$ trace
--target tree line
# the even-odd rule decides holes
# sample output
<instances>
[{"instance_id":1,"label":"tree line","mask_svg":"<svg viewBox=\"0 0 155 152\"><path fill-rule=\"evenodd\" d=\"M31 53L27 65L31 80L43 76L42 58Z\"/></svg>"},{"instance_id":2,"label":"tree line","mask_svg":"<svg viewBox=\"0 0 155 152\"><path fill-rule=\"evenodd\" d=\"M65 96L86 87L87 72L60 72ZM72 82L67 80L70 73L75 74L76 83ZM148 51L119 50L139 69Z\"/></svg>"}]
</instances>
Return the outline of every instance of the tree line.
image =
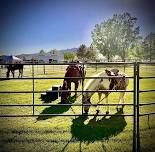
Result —
<instances>
[{"instance_id":1,"label":"tree line","mask_svg":"<svg viewBox=\"0 0 155 152\"><path fill-rule=\"evenodd\" d=\"M87 48L86 45L83 44L78 48L77 53L77 57L82 60L90 60L94 61L100 59L98 58L102 53L102 57L106 57L107 61L111 61L115 59L118 59L125 62L127 60L135 60L140 61L144 60L151 61L155 59L155 33L151 32L144 38L143 39L141 35L140 37L140 27L136 25L137 21L136 17L131 16L131 14L126 12L127 13L118 14L114 14L113 17L99 24L96 24L92 32L92 42L91 46Z\"/></svg>"},{"instance_id":2,"label":"tree line","mask_svg":"<svg viewBox=\"0 0 155 152\"><path fill-rule=\"evenodd\" d=\"M66 51L68 52L64 52L63 54L64 56L64 60L67 61L71 61L76 59L76 54L72 52ZM53 55L57 55L58 50L56 49L50 49L52 50L48 52L51 56ZM41 49L39 52L40 55L43 56L47 55L47 53L44 49Z\"/></svg>"},{"instance_id":3,"label":"tree line","mask_svg":"<svg viewBox=\"0 0 155 152\"><path fill-rule=\"evenodd\" d=\"M115 14L110 18L98 24L96 24L91 34L92 39L92 43L88 48L85 44L81 44L77 50L77 53L69 52L71 51L64 52L64 60L69 61L78 60L76 59L83 61L114 61L118 60L124 62L129 60L144 61L151 61L155 60L155 33L151 32L147 36L143 38L140 34L140 26L137 26L137 18L133 16L132 17L130 13L127 12L120 14ZM57 50L56 49L52 49L49 53L52 55L57 54ZM46 52L44 50L40 50L40 55L46 55Z\"/></svg>"}]
</instances>

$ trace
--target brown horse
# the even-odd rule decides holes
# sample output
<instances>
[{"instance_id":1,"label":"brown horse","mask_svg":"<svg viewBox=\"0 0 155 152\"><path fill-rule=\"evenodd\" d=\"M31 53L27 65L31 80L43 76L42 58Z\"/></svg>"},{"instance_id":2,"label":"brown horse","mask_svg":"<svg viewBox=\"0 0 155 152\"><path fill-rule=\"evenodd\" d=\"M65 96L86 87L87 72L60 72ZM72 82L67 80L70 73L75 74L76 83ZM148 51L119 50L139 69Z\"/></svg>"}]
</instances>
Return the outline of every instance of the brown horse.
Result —
<instances>
[{"instance_id":1,"label":"brown horse","mask_svg":"<svg viewBox=\"0 0 155 152\"><path fill-rule=\"evenodd\" d=\"M75 85L75 95L77 95L77 92L76 92L78 88L79 84L79 82L82 82L85 75L86 74L85 69L86 68L84 68L79 65L69 65L66 70L65 76L62 88L61 98L61 102L64 103L66 103L67 99L71 94L70 92L71 88L71 83L73 82ZM76 78L77 77L79 78Z\"/></svg>"},{"instance_id":2,"label":"brown horse","mask_svg":"<svg viewBox=\"0 0 155 152\"><path fill-rule=\"evenodd\" d=\"M21 77L22 79L23 73L23 64L15 64L11 65L11 64L7 66L6 78L7 77L8 79L10 75L10 71L11 72L14 79L15 74L15 70L19 70L19 74L18 78Z\"/></svg>"}]
</instances>

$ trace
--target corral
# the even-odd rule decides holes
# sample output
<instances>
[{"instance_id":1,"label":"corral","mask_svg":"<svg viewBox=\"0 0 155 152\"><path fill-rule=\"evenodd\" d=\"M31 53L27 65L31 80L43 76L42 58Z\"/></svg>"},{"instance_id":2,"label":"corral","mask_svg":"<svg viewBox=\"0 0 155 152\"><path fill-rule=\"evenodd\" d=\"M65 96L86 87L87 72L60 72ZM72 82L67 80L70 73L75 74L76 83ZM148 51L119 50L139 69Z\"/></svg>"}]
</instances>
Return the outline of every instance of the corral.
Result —
<instances>
[{"instance_id":1,"label":"corral","mask_svg":"<svg viewBox=\"0 0 155 152\"><path fill-rule=\"evenodd\" d=\"M0 69L1 82L0 87L0 105L1 119L0 117L1 124L0 128L1 136L0 142L1 146L1 151L96 151L138 151L139 141L140 140L141 151L154 151L155 147L154 139L155 127L155 120L153 115L149 115L155 113L154 106L154 101L155 97L154 92L155 72L154 63L150 64L144 63L126 63L126 73L130 76L130 81L127 93L126 94L125 107L123 113L116 112L116 105L118 102L117 92L111 93L109 97L110 109L110 114L105 117L105 104L101 104L102 108L100 115L96 117L95 112L96 107L92 106L88 118L82 115L82 109L83 105L81 101L81 95L76 100L72 98L73 103L66 105L59 104L60 99L56 100L51 103L42 103L50 101L42 101L39 94L54 85L58 85L62 84L64 75L67 65L67 64L24 65L24 77L19 79L17 78L4 79L5 75L5 69ZM107 68L118 67L122 72L124 63L87 63L87 72L85 82L95 73L105 70ZM98 98L95 93L92 100L96 103ZM83 90L81 85L78 92L79 96ZM145 117L139 117L143 115Z\"/></svg>"}]
</instances>

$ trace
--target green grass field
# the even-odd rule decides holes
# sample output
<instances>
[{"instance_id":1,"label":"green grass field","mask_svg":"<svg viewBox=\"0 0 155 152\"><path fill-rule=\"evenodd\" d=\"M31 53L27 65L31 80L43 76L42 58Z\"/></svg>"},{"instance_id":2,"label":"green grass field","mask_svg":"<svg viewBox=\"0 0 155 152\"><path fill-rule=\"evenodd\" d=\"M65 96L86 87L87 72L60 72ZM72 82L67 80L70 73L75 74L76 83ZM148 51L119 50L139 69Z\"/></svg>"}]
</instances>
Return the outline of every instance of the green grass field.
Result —
<instances>
[{"instance_id":1,"label":"green grass field","mask_svg":"<svg viewBox=\"0 0 155 152\"><path fill-rule=\"evenodd\" d=\"M133 117L116 116L119 112L116 111L116 107L110 107L110 113L115 115L106 117L98 116L99 117L91 116L87 117L77 116L50 116L26 117L10 118L0 117L0 151L3 152L51 152L104 152L102 151L111 152L125 152L132 151L133 133ZM155 148L155 116L151 114L149 122L147 116L140 117L140 131L141 151L149 151L154 152ZM35 114L81 114L82 107L72 106L73 107L52 106L35 107ZM32 80L11 80L5 80L0 82L0 91L32 91ZM32 94L0 94L0 104L32 104ZM35 77L54 77L64 76L66 66L52 66L50 65L45 67L45 75L43 66L35 66ZM32 107L0 107L0 114L32 114ZM53 79L45 79L43 80L35 80L35 90L39 91L42 90L46 90L53 85L60 84L62 85L63 80ZM155 66L141 66L140 71L140 76L155 76ZM155 96L154 92L140 93L140 103L145 103L154 102ZM140 80L140 89L155 89L155 79L146 79L144 80ZM91 76L101 71L105 70L105 66L101 67L97 67L97 72L94 66L87 69L87 76ZM140 107L140 114L144 113L155 112L155 104L150 106ZM119 93L112 93L109 97L109 103L118 103ZM24 66L24 77L32 77L31 66ZM133 106L125 106L123 113L126 114L133 114ZM126 103L133 103L133 93L126 93ZM35 104L42 104L43 102L40 97L40 93L35 93ZM129 76L133 76L133 67L127 67L126 72ZM133 90L133 80L130 79L128 90ZM97 93L92 98L92 103L97 103L98 99ZM91 115L96 113L96 108L91 106L90 111ZM0 69L0 75L1 77L5 76L5 69ZM100 113L105 114L106 107L102 107ZM74 103L80 103L81 99L80 95ZM52 102L53 103L60 103L60 98ZM117 67L122 71L123 67ZM85 80L85 82L89 80ZM80 91L81 86L79 88Z\"/></svg>"}]
</instances>

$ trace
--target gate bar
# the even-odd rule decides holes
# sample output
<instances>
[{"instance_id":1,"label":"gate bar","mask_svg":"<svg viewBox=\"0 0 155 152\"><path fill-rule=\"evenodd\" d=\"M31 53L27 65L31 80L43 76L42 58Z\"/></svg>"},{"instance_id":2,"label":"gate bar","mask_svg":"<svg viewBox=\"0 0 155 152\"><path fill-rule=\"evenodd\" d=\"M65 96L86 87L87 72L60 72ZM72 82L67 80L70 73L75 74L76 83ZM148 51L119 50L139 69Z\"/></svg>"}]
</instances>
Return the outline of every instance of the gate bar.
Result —
<instances>
[{"instance_id":1,"label":"gate bar","mask_svg":"<svg viewBox=\"0 0 155 152\"><path fill-rule=\"evenodd\" d=\"M82 76L82 116L84 113L83 114L84 108L83 103L84 99L83 101L84 96L83 98L84 92L84 73ZM84 68L84 64L82 64L83 71L83 73L85 69Z\"/></svg>"},{"instance_id":2,"label":"gate bar","mask_svg":"<svg viewBox=\"0 0 155 152\"><path fill-rule=\"evenodd\" d=\"M33 104L33 116L34 114L34 103L35 105L34 100L34 64L32 64L32 84L33 96L33 102L32 100Z\"/></svg>"},{"instance_id":3,"label":"gate bar","mask_svg":"<svg viewBox=\"0 0 155 152\"><path fill-rule=\"evenodd\" d=\"M132 151L135 152L136 152L137 148L137 144L136 133L136 86L137 76L136 78L137 70L137 63L134 63L134 72L133 70L134 74L133 87L134 87L133 100L133 105L134 103L133 110L133 145L132 143L133 147Z\"/></svg>"},{"instance_id":4,"label":"gate bar","mask_svg":"<svg viewBox=\"0 0 155 152\"><path fill-rule=\"evenodd\" d=\"M136 92L137 96L137 152L140 152L140 140L139 127L140 127L139 124L139 91L140 93L139 88L139 63L137 63L137 91L136 89L137 93Z\"/></svg>"},{"instance_id":5,"label":"gate bar","mask_svg":"<svg viewBox=\"0 0 155 152\"><path fill-rule=\"evenodd\" d=\"M86 90L84 91L83 89L83 92L134 92L134 90ZM40 93L48 91L46 90L42 90L40 91L0 91L0 93L5 93L3 94L8 93L6 94L11 93ZM54 90L56 91L53 90L52 92L57 92L55 93L60 92L67 92L64 90L65 91L61 90L60 91ZM78 91L72 90L69 91L72 92L80 92L81 94L82 90L76 90Z\"/></svg>"},{"instance_id":6,"label":"gate bar","mask_svg":"<svg viewBox=\"0 0 155 152\"><path fill-rule=\"evenodd\" d=\"M19 114L13 115L14 114L10 115L12 114L8 114L6 115L0 115L0 117L33 117L48 116L86 116L84 117L89 116L94 116L97 114L90 114L86 115L78 114L33 114L35 115L31 114L29 114L17 115ZM126 116L127 117L131 116L129 117L133 117L133 114L119 114L114 116L118 117L125 117ZM96 116L113 116L115 115L113 114L99 114Z\"/></svg>"},{"instance_id":7,"label":"gate bar","mask_svg":"<svg viewBox=\"0 0 155 152\"><path fill-rule=\"evenodd\" d=\"M0 108L2 106L6 107L17 106L21 107L19 106L28 106L26 107L31 106L82 106L81 102L80 104L0 104ZM118 106L116 105L121 106L123 105L124 106L132 106L134 105L129 103L125 104L121 103L119 104L113 103L115 104L108 104L104 103L106 104L82 104L85 106Z\"/></svg>"}]
</instances>

